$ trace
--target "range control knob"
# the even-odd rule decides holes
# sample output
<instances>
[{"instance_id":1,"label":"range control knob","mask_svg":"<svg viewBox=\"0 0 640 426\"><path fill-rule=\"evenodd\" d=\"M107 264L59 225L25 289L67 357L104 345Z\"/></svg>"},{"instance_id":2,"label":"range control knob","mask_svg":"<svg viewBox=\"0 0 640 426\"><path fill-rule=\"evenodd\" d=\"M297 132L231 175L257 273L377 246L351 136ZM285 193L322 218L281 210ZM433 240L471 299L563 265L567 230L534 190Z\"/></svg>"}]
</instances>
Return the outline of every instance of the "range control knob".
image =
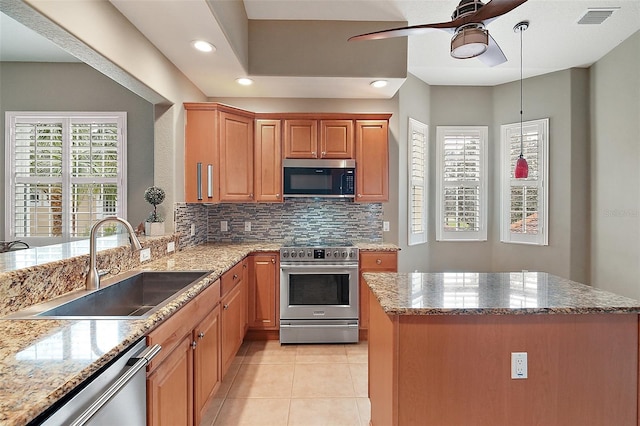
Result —
<instances>
[{"instance_id":1,"label":"range control knob","mask_svg":"<svg viewBox=\"0 0 640 426\"><path fill-rule=\"evenodd\" d=\"M329 250L327 250L326 253L326 257L328 257L328 258L332 256L332 252Z\"/></svg>"},{"instance_id":2,"label":"range control knob","mask_svg":"<svg viewBox=\"0 0 640 426\"><path fill-rule=\"evenodd\" d=\"M354 253L353 251L349 251L348 256L349 258L353 258L354 257Z\"/></svg>"},{"instance_id":3,"label":"range control knob","mask_svg":"<svg viewBox=\"0 0 640 426\"><path fill-rule=\"evenodd\" d=\"M299 257L301 258L305 257L305 253L304 250L301 250L299 253Z\"/></svg>"},{"instance_id":4,"label":"range control knob","mask_svg":"<svg viewBox=\"0 0 640 426\"><path fill-rule=\"evenodd\" d=\"M308 250L306 256L310 258L313 257L312 252L311 250Z\"/></svg>"},{"instance_id":5,"label":"range control knob","mask_svg":"<svg viewBox=\"0 0 640 426\"><path fill-rule=\"evenodd\" d=\"M339 253L336 249L333 254L335 258L339 257Z\"/></svg>"},{"instance_id":6,"label":"range control knob","mask_svg":"<svg viewBox=\"0 0 640 426\"><path fill-rule=\"evenodd\" d=\"M341 254L341 255L344 259L347 255L347 252L346 251L342 251Z\"/></svg>"},{"instance_id":7,"label":"range control knob","mask_svg":"<svg viewBox=\"0 0 640 426\"><path fill-rule=\"evenodd\" d=\"M291 252L291 257L293 258L297 257L297 253L294 251Z\"/></svg>"},{"instance_id":8,"label":"range control knob","mask_svg":"<svg viewBox=\"0 0 640 426\"><path fill-rule=\"evenodd\" d=\"M289 252L287 251L283 251L282 254L283 257L286 258L289 256Z\"/></svg>"}]
</instances>

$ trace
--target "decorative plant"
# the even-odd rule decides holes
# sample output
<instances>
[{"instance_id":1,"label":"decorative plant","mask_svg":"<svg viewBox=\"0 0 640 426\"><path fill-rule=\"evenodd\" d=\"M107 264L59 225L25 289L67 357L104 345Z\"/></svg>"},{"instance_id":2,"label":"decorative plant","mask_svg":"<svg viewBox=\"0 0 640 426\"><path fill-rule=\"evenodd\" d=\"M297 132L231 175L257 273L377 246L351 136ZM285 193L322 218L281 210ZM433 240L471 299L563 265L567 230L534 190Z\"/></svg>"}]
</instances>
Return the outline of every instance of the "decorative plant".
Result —
<instances>
[{"instance_id":1,"label":"decorative plant","mask_svg":"<svg viewBox=\"0 0 640 426\"><path fill-rule=\"evenodd\" d=\"M165 192L161 187L152 186L147 188L144 194L145 200L153 206L153 210L147 219L147 222L163 222L164 218L158 214L157 210L157 206L163 202L165 198Z\"/></svg>"}]
</instances>

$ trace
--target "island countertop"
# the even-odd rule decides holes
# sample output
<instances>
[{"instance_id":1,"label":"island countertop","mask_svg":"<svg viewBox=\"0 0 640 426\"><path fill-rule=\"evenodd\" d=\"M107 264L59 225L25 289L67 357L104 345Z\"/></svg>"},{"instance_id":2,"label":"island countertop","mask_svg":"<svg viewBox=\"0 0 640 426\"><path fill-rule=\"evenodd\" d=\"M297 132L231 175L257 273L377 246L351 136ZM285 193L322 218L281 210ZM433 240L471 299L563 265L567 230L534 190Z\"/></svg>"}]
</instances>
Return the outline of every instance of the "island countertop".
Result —
<instances>
[{"instance_id":1,"label":"island countertop","mask_svg":"<svg viewBox=\"0 0 640 426\"><path fill-rule=\"evenodd\" d=\"M506 315L539 314L640 313L640 301L628 298L543 272L518 272L496 273L453 272L451 273L363 273L364 278L386 314L391 315Z\"/></svg>"}]
</instances>

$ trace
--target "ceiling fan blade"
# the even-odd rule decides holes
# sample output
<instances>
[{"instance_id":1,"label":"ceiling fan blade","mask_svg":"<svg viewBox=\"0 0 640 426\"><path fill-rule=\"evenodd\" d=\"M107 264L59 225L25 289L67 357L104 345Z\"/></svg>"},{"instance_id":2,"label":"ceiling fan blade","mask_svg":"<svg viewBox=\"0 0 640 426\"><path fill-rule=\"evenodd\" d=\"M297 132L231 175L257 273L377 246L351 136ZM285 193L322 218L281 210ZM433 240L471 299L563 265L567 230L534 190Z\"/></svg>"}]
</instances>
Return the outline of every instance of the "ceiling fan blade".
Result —
<instances>
[{"instance_id":1,"label":"ceiling fan blade","mask_svg":"<svg viewBox=\"0 0 640 426\"><path fill-rule=\"evenodd\" d=\"M456 28L450 25L453 22L443 22L445 23L424 24L413 26L396 28L384 30L353 36L348 39L348 41L371 40L384 39L405 36L423 34L434 29L440 29L451 32Z\"/></svg>"},{"instance_id":2,"label":"ceiling fan blade","mask_svg":"<svg viewBox=\"0 0 640 426\"><path fill-rule=\"evenodd\" d=\"M468 22L472 22L475 23L498 17L509 12L527 1L528 0L492 0L483 6L475 13L466 17Z\"/></svg>"},{"instance_id":3,"label":"ceiling fan blade","mask_svg":"<svg viewBox=\"0 0 640 426\"><path fill-rule=\"evenodd\" d=\"M487 50L477 58L486 65L492 67L496 66L503 63L507 61L507 59L502 50L490 34L488 36L489 42Z\"/></svg>"}]
</instances>

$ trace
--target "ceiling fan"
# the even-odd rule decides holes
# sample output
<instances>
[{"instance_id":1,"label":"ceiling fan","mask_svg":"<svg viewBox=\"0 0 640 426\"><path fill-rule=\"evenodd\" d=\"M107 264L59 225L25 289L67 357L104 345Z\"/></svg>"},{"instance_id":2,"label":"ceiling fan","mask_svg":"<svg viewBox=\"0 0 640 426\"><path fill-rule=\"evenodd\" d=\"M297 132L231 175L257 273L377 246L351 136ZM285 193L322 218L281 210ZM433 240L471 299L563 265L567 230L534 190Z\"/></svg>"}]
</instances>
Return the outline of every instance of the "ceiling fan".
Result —
<instances>
[{"instance_id":1,"label":"ceiling fan","mask_svg":"<svg viewBox=\"0 0 640 426\"><path fill-rule=\"evenodd\" d=\"M448 22L426 24L390 29L350 37L348 41L363 40L372 40L421 34L434 29L440 29L453 34L451 41L451 56L458 59L464 59L476 57L489 66L495 66L507 61L506 57L486 28L488 24L498 17L509 12L528 0L492 0L485 4L479 0L461 0L452 15L452 20Z\"/></svg>"}]
</instances>

